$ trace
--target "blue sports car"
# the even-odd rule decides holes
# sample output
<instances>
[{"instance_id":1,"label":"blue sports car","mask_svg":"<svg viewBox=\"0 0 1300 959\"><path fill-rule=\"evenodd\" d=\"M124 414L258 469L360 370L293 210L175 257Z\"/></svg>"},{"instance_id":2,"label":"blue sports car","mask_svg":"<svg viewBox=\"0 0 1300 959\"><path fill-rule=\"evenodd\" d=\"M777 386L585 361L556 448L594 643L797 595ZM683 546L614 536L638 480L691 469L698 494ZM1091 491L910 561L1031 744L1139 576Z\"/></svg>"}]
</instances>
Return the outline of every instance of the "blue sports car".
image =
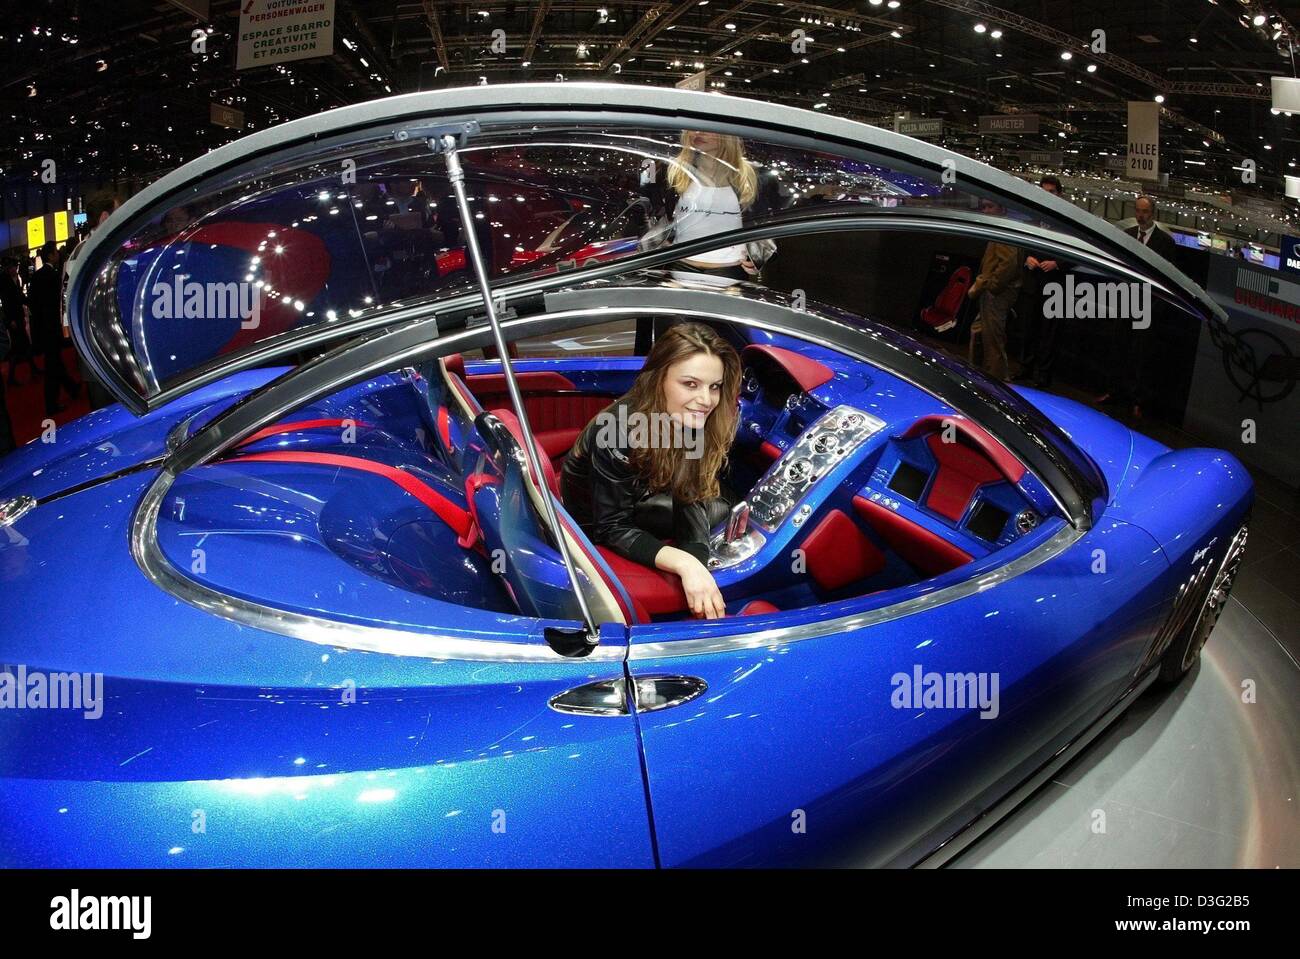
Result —
<instances>
[{"instance_id":1,"label":"blue sports car","mask_svg":"<svg viewBox=\"0 0 1300 959\"><path fill-rule=\"evenodd\" d=\"M1228 595L1245 544L1253 484L1237 459L1216 449L1171 450L1073 401L1003 384L872 319L816 304L817 289L780 292L681 269L681 260L740 243L757 253L796 237L871 233L973 238L1051 253L1074 265L1075 282L1148 290L1158 306L1219 323L1222 310L1170 264L1104 222L1023 181L933 145L822 113L681 90L551 83L449 90L354 105L256 133L186 164L129 200L76 251L67 286L68 320L79 352L120 403L54 430L0 461L0 789L0 866L715 866L813 864L937 865L952 857L1081 749L1154 681L1175 681L1193 667ZM742 355L741 419L727 470L738 508L714 531L709 561L729 615L708 621L691 616L676 580L593 544L560 499L556 471L581 428L629 388L643 360L628 348L633 329L686 319L713 324ZM725 232L610 245L599 258L574 257L593 237L555 227L580 210L604 243L611 218L639 205L654 231L653 170L677 162L690 129L740 136L767 201ZM467 248L474 269L439 269L439 250Z\"/></svg>"}]
</instances>

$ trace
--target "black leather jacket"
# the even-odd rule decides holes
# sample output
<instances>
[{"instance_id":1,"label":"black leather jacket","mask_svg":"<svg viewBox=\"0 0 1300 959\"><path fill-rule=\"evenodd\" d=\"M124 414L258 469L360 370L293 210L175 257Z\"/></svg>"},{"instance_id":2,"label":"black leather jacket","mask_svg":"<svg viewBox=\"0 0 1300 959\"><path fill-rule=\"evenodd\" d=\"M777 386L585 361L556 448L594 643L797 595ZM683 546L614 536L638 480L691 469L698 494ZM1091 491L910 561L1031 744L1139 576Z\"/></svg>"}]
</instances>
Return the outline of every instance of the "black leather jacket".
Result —
<instances>
[{"instance_id":1,"label":"black leather jacket","mask_svg":"<svg viewBox=\"0 0 1300 959\"><path fill-rule=\"evenodd\" d=\"M595 442L601 420L599 415L586 426L563 463L561 480L563 505L596 544L607 546L624 557L654 569L656 556L672 537L675 546L706 562L709 555L708 544L711 526L726 517L727 504L722 500L686 504L667 493L654 494L631 463L627 448L607 448ZM604 412L617 415L619 405L627 402L620 398Z\"/></svg>"}]
</instances>

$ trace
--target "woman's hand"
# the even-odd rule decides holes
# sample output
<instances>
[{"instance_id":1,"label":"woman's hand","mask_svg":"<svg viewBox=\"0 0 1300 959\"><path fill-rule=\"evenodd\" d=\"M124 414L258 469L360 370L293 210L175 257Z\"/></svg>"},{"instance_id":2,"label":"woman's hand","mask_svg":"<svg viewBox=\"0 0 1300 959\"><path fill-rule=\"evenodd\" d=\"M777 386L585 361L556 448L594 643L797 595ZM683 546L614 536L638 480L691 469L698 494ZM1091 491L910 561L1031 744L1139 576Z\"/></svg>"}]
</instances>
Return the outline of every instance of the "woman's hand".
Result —
<instances>
[{"instance_id":1,"label":"woman's hand","mask_svg":"<svg viewBox=\"0 0 1300 959\"><path fill-rule=\"evenodd\" d=\"M726 616L725 606L722 596L710 572L692 556L689 564L684 564L680 576L689 607L694 615L710 619L717 619Z\"/></svg>"},{"instance_id":2,"label":"woman's hand","mask_svg":"<svg viewBox=\"0 0 1300 959\"><path fill-rule=\"evenodd\" d=\"M685 551L671 546L663 546L655 557L655 564L657 568L679 576L689 609L693 614L709 619L723 618L726 614L724 600L710 572L696 557Z\"/></svg>"}]
</instances>

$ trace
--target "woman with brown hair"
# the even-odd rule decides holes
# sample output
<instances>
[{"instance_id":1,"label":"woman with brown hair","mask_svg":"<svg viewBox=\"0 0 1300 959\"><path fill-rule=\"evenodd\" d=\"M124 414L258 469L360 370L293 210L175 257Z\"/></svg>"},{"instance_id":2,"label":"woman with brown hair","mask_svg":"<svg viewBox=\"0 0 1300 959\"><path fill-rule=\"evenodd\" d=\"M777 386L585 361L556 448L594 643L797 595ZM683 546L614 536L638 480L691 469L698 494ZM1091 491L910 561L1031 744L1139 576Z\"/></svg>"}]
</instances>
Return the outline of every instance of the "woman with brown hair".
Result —
<instances>
[{"instance_id":1,"label":"woman with brown hair","mask_svg":"<svg viewBox=\"0 0 1300 959\"><path fill-rule=\"evenodd\" d=\"M564 505L596 544L607 546L628 559L679 576L691 612L712 619L725 615L723 598L707 567L710 529L725 518L731 505L723 498L719 478L736 432L741 365L736 350L709 327L693 322L670 327L656 342L631 389L594 418L583 431L563 464L562 483Z\"/></svg>"}]
</instances>

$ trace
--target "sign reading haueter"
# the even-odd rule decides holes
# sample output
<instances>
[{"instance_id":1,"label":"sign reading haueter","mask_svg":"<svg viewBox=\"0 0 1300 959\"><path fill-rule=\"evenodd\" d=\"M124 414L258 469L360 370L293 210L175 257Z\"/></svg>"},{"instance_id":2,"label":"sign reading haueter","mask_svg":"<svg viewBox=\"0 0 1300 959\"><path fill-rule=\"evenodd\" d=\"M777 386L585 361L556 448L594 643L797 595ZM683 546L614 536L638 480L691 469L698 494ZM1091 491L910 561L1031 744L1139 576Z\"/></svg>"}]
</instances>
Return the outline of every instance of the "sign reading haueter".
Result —
<instances>
[{"instance_id":1,"label":"sign reading haueter","mask_svg":"<svg viewBox=\"0 0 1300 959\"><path fill-rule=\"evenodd\" d=\"M1035 134L1039 133L1040 119L1039 114L1016 114L1000 115L983 115L979 117L978 130L979 134Z\"/></svg>"},{"instance_id":2,"label":"sign reading haueter","mask_svg":"<svg viewBox=\"0 0 1300 959\"><path fill-rule=\"evenodd\" d=\"M240 70L291 61L332 55L333 51L335 0L243 0L240 11L236 69Z\"/></svg>"}]
</instances>

